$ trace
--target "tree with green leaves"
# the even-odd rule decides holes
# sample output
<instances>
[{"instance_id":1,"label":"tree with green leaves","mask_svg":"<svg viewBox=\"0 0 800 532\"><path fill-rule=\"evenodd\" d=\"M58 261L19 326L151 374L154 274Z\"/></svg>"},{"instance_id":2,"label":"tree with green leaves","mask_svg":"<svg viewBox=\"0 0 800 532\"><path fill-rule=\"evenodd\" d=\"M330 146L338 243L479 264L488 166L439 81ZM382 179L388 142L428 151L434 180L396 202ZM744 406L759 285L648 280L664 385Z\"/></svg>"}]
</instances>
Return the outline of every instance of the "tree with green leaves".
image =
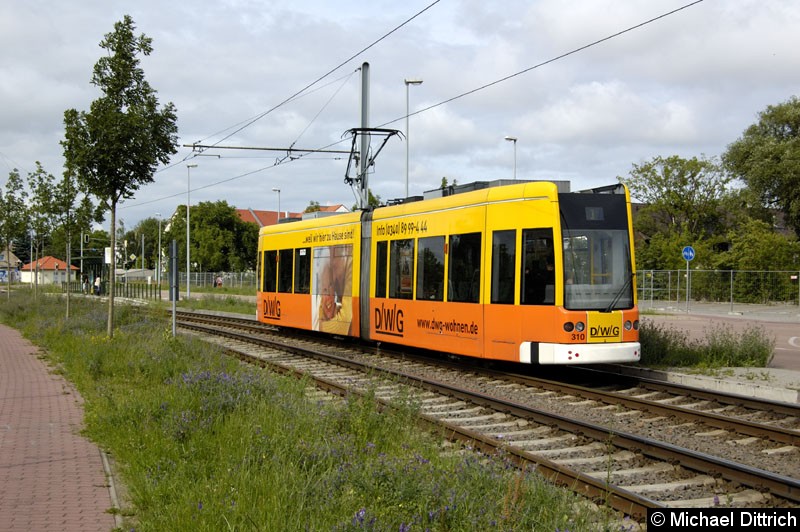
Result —
<instances>
[{"instance_id":1,"label":"tree with green leaves","mask_svg":"<svg viewBox=\"0 0 800 532\"><path fill-rule=\"evenodd\" d=\"M656 156L649 162L634 165L627 178L618 177L630 190L631 196L654 209L652 222L655 230L671 230L683 226L689 234L701 237L718 229L722 213L720 205L727 192L727 186L731 179L723 173L718 163L713 159L692 157L687 159L675 155L668 157Z\"/></svg>"},{"instance_id":2,"label":"tree with green leaves","mask_svg":"<svg viewBox=\"0 0 800 532\"><path fill-rule=\"evenodd\" d=\"M206 271L244 271L254 269L257 250L258 226L241 220L234 207L229 205L225 200L214 202L202 202L191 207L191 261ZM185 215L185 206L180 206L171 219L168 232L164 233L167 240L176 240L179 252L179 262L185 261L186 236Z\"/></svg>"},{"instance_id":3,"label":"tree with green leaves","mask_svg":"<svg viewBox=\"0 0 800 532\"><path fill-rule=\"evenodd\" d=\"M129 250L136 249L135 253L138 257L136 261L136 267L141 267L154 270L157 266L159 253L158 247L159 231L159 225L163 226L163 221L159 224L159 219L155 217L149 217L140 221L132 230L125 232L123 238L129 242ZM144 242L144 248L142 248L142 239ZM144 257L144 261L142 263L142 257Z\"/></svg>"},{"instance_id":4,"label":"tree with green leaves","mask_svg":"<svg viewBox=\"0 0 800 532\"><path fill-rule=\"evenodd\" d=\"M56 186L52 204L53 209L52 214L56 223L65 232L65 252L67 267L67 283L73 282L71 269L72 261L72 235L90 227L91 223L95 221L97 213L95 207L85 195L81 198L74 175L67 171L60 182ZM71 292L68 287L66 294L66 319L70 317L70 298Z\"/></svg>"},{"instance_id":5,"label":"tree with green leaves","mask_svg":"<svg viewBox=\"0 0 800 532\"><path fill-rule=\"evenodd\" d=\"M715 160L695 157L688 159L676 156L665 157L657 156L643 164L635 164L627 177L618 177L630 190L633 201L639 201L644 204L635 214L634 223L640 244L637 248L637 264L642 269L663 268L672 263L674 257L680 257L680 247L687 245L697 245L708 239L721 238L725 231L725 200L728 195L727 186L730 181ZM652 242L655 246L649 250L646 245ZM714 242L705 242L711 246Z\"/></svg>"},{"instance_id":6,"label":"tree with green leaves","mask_svg":"<svg viewBox=\"0 0 800 532\"><path fill-rule=\"evenodd\" d=\"M374 195L371 189L368 189L368 206L373 208L381 206L381 199L380 195ZM351 211L355 212L355 211L359 210L358 204L354 204L351 208Z\"/></svg>"},{"instance_id":7,"label":"tree with green leaves","mask_svg":"<svg viewBox=\"0 0 800 532\"><path fill-rule=\"evenodd\" d=\"M800 243L797 238L786 236L777 232L768 224L762 221L750 218L745 220L731 231L728 236L730 244L730 249L720 255L730 264L735 266L731 269L765 271L796 270L800 256Z\"/></svg>"},{"instance_id":8,"label":"tree with green leaves","mask_svg":"<svg viewBox=\"0 0 800 532\"><path fill-rule=\"evenodd\" d=\"M319 212L321 209L320 203L317 201L313 201L313 199L305 209L303 213Z\"/></svg>"},{"instance_id":9,"label":"tree with green leaves","mask_svg":"<svg viewBox=\"0 0 800 532\"><path fill-rule=\"evenodd\" d=\"M77 204L73 205L75 221L75 225L71 230L69 242L70 246L73 251L80 249L80 241L81 235L85 236L90 234L93 230L93 223L102 223L104 220L104 209L92 201L92 197L80 191L77 191ZM49 244L44 247L44 255L58 255L62 250L66 249L67 241L67 235L66 230L63 226L55 229ZM64 185L63 181L59 184ZM73 182L73 186L77 184Z\"/></svg>"},{"instance_id":10,"label":"tree with green leaves","mask_svg":"<svg viewBox=\"0 0 800 532\"><path fill-rule=\"evenodd\" d=\"M793 96L786 102L776 105L771 105L759 114L758 122L748 127L740 138L729 145L723 157L723 164L732 175L742 180L765 206L778 209L784 214L787 227L791 227L800 237L800 98Z\"/></svg>"},{"instance_id":11,"label":"tree with green leaves","mask_svg":"<svg viewBox=\"0 0 800 532\"><path fill-rule=\"evenodd\" d=\"M171 102L160 108L156 92L146 80L140 64L139 55L149 56L152 51L152 40L144 35L136 36L134 21L127 14L99 44L108 54L99 59L94 67L91 83L102 91L103 96L93 101L89 112L70 109L64 113L65 138L62 142L67 170L75 175L84 189L97 198L110 212L110 236L112 249L116 249L116 209L120 202L131 198L142 185L152 182L154 174L159 165L168 163L171 155L177 152L177 118L175 106ZM112 266L109 299L107 336L113 338L114 310L114 270Z\"/></svg>"},{"instance_id":12,"label":"tree with green leaves","mask_svg":"<svg viewBox=\"0 0 800 532\"><path fill-rule=\"evenodd\" d=\"M41 163L36 161L36 171L28 173L28 187L30 191L29 217L32 241L35 258L31 258L35 263L34 291L35 295L38 290L39 263L38 259L41 255L46 242L51 238L56 225L53 214L56 210L55 199L53 192L55 185L55 177L44 169Z\"/></svg>"},{"instance_id":13,"label":"tree with green leaves","mask_svg":"<svg viewBox=\"0 0 800 532\"><path fill-rule=\"evenodd\" d=\"M27 229L28 221L28 213L26 204L27 194L21 177L18 170L14 169L10 173L5 186L5 190L0 189L0 241L6 253L10 254L12 243L23 237ZM11 266L10 259L7 259L8 265L7 279L8 285L7 295L10 299Z\"/></svg>"}]
</instances>

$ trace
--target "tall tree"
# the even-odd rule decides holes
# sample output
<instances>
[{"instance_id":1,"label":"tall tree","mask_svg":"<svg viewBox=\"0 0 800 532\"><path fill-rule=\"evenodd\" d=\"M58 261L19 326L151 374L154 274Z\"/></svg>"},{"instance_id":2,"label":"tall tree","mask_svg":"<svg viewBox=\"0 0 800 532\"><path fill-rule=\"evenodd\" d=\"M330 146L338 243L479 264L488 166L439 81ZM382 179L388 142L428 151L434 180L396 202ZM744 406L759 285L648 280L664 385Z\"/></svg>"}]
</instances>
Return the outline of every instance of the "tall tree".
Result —
<instances>
[{"instance_id":1,"label":"tall tree","mask_svg":"<svg viewBox=\"0 0 800 532\"><path fill-rule=\"evenodd\" d=\"M56 210L53 192L55 185L55 177L44 169L41 163L36 161L36 171L28 173L28 187L30 191L30 201L29 216L32 240L35 258L35 269L34 292L38 291L38 279L39 273L38 260L46 242L51 236L56 226L53 214Z\"/></svg>"},{"instance_id":2,"label":"tall tree","mask_svg":"<svg viewBox=\"0 0 800 532\"><path fill-rule=\"evenodd\" d=\"M11 244L25 235L28 222L26 202L27 194L24 188L24 184L18 171L14 169L10 173L5 186L5 190L0 189L0 242L8 256L8 274L7 278L8 284L7 295L10 299L11 265L10 260Z\"/></svg>"},{"instance_id":3,"label":"tall tree","mask_svg":"<svg viewBox=\"0 0 800 532\"><path fill-rule=\"evenodd\" d=\"M154 269L157 267L158 255L159 219L155 217L150 217L140 221L132 230L126 232L124 238L129 242L129 251L133 250L137 257L134 267L142 267L148 269ZM144 248L142 248L142 241L144 241ZM144 262L141 260L144 256Z\"/></svg>"},{"instance_id":4,"label":"tall tree","mask_svg":"<svg viewBox=\"0 0 800 532\"><path fill-rule=\"evenodd\" d=\"M702 242L710 247L714 244L707 239L723 238L725 222L725 200L729 194L726 188L731 179L722 172L716 160L694 157L688 160L678 156L663 157L657 156L650 161L634 165L628 176L617 178L629 187L633 200L644 204L634 215L634 225L641 251L637 251L637 266L643 269L662 268L679 258L681 247L687 245L698 246Z\"/></svg>"},{"instance_id":5,"label":"tall tree","mask_svg":"<svg viewBox=\"0 0 800 532\"><path fill-rule=\"evenodd\" d=\"M159 109L157 93L146 80L140 64L139 55L149 56L152 51L152 40L143 34L134 36L135 24L127 14L99 44L108 53L95 64L91 83L102 90L103 96L93 101L89 113L72 109L64 111L65 139L61 142L68 171L74 173L83 187L102 202L110 212L110 237L112 249L116 249L116 207L121 201L132 198L141 185L152 182L158 164L168 164L171 155L177 152L177 117L174 105L169 103ZM113 338L114 310L114 269L112 265L109 298L107 336Z\"/></svg>"},{"instance_id":6,"label":"tall tree","mask_svg":"<svg viewBox=\"0 0 800 532\"><path fill-rule=\"evenodd\" d=\"M190 219L192 224L191 235L191 261L206 271L242 271L254 268L257 251L258 225L241 220L234 207L229 205L225 200L213 202L201 202L191 208ZM165 234L165 240L176 240L179 253L179 262L185 261L186 226L185 206L179 206L169 223L169 229Z\"/></svg>"},{"instance_id":7,"label":"tall tree","mask_svg":"<svg viewBox=\"0 0 800 532\"><path fill-rule=\"evenodd\" d=\"M617 178L629 187L632 197L653 208L653 229L658 231L671 230L683 227L689 234L701 236L715 229L722 213L720 207L721 201L727 195L726 187L730 181L730 177L725 176L715 160L695 157L687 159L675 155L668 157L655 156L651 161L641 164L634 164L627 178Z\"/></svg>"},{"instance_id":8,"label":"tall tree","mask_svg":"<svg viewBox=\"0 0 800 532\"><path fill-rule=\"evenodd\" d=\"M732 175L743 180L752 191L758 196L765 206L776 208L783 212L787 226L792 228L800 237L800 98L794 96L784 103L769 106L759 114L759 121L747 128L741 138L730 144L723 156L723 164Z\"/></svg>"},{"instance_id":9,"label":"tall tree","mask_svg":"<svg viewBox=\"0 0 800 532\"><path fill-rule=\"evenodd\" d=\"M65 234L65 253L67 268L67 278L68 288L66 294L66 319L70 317L70 294L69 283L73 281L72 276L72 236L83 228L87 228L95 219L95 209L91 202L84 195L82 198L76 186L75 177L68 170L56 187L52 205L54 219L61 227Z\"/></svg>"}]
</instances>

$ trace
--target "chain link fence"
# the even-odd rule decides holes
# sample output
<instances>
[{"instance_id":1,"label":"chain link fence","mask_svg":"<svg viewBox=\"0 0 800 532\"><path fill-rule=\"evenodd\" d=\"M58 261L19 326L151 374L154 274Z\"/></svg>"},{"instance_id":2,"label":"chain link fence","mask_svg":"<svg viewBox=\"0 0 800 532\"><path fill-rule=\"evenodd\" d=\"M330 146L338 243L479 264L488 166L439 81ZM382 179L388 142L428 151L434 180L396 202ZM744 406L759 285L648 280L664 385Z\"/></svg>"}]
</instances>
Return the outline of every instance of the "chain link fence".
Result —
<instances>
[{"instance_id":1,"label":"chain link fence","mask_svg":"<svg viewBox=\"0 0 800 532\"><path fill-rule=\"evenodd\" d=\"M209 287L214 287L215 280L220 279L223 287L238 288L251 288L255 296L256 286L256 272L225 272L221 273L207 272L191 272L189 276L191 287L196 287L200 288ZM186 287L186 272L180 273L180 286Z\"/></svg>"},{"instance_id":2,"label":"chain link fence","mask_svg":"<svg viewBox=\"0 0 800 532\"><path fill-rule=\"evenodd\" d=\"M117 275L115 286L115 295L122 297L127 297L143 299L159 299L162 295L162 291L169 291L169 285L168 274L164 274L159 285L152 270L121 273ZM191 285L191 289L209 289L222 287L246 292L251 291L253 296L256 294L256 272L191 272L189 278ZM62 292L95 294L94 282L89 282L88 289L79 281L57 283ZM182 271L179 275L179 292L184 295L187 284L187 275ZM101 283L100 290L100 295L108 295L108 281L104 279Z\"/></svg>"},{"instance_id":3,"label":"chain link fence","mask_svg":"<svg viewBox=\"0 0 800 532\"><path fill-rule=\"evenodd\" d=\"M731 270L638 270L637 275L637 288L639 301L660 302L706 302L736 304L791 304L800 306L800 271L753 271Z\"/></svg>"}]
</instances>

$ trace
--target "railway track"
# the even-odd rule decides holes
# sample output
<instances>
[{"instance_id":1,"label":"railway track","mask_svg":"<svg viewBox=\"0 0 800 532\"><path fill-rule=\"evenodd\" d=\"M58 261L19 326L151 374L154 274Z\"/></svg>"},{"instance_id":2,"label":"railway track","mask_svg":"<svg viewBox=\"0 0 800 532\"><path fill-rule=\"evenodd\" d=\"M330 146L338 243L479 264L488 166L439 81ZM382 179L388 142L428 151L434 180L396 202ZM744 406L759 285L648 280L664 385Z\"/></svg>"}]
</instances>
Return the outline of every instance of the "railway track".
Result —
<instances>
[{"instance_id":1,"label":"railway track","mask_svg":"<svg viewBox=\"0 0 800 532\"><path fill-rule=\"evenodd\" d=\"M692 444L702 440L701 452L707 447L720 447L748 463L747 456L756 458L750 465L800 478L800 464L787 468L786 455L797 454L800 440L800 406L755 399L644 379L627 377L590 368L556 368L559 372L557 381L520 374L516 371L495 371L483 368L471 379L471 386L480 391L569 415L576 415L578 410L586 411L588 419L604 418L607 425L626 426L637 432L646 431L655 436L673 435L675 444ZM370 361L407 373L430 374L435 371L434 379L454 383L464 381L465 363L449 363L440 361L435 365L430 357L391 352L385 350L363 350ZM194 314L191 319L261 334L272 329L252 319L238 317ZM306 340L339 353L340 345L325 338L300 335ZM353 349L340 350L343 356L355 356ZM575 381L592 384L574 384Z\"/></svg>"},{"instance_id":2,"label":"railway track","mask_svg":"<svg viewBox=\"0 0 800 532\"><path fill-rule=\"evenodd\" d=\"M737 458L732 459L670 443L664 434L649 434L640 427L657 427L656 432L693 432L695 439L718 438L723 434L697 435L722 431L733 443L726 446L750 455L760 446L770 449L786 463L786 456L799 454L795 445L799 432L790 427L726 417L724 407L703 410L673 405L682 401L640 396L635 386L613 392L484 369L465 371L463 366L434 363L403 354L378 353L304 336L285 336L250 319L180 313L179 325L221 343L242 359L288 373L310 375L320 388L339 394L371 391L385 407L400 397L411 397L418 406L421 419L455 438L488 453L502 452L520 467L536 468L544 477L642 521L648 508L717 506L767 508L800 506L800 482L791 476L753 466ZM541 409L542 400L560 407ZM781 424L791 424L788 412Z\"/></svg>"}]
</instances>

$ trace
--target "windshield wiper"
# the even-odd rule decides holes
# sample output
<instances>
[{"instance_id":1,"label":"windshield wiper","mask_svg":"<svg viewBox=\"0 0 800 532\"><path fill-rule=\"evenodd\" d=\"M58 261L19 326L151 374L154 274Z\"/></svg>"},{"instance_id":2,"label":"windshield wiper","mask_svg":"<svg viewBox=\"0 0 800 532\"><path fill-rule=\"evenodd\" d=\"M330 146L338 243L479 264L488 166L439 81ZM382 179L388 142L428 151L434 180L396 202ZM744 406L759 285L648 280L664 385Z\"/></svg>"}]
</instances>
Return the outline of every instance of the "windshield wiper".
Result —
<instances>
[{"instance_id":1,"label":"windshield wiper","mask_svg":"<svg viewBox=\"0 0 800 532\"><path fill-rule=\"evenodd\" d=\"M632 272L629 276L628 279L625 283L620 289L617 293L614 298L608 306L603 312L611 312L629 286L631 286L632 282L636 273Z\"/></svg>"}]
</instances>

